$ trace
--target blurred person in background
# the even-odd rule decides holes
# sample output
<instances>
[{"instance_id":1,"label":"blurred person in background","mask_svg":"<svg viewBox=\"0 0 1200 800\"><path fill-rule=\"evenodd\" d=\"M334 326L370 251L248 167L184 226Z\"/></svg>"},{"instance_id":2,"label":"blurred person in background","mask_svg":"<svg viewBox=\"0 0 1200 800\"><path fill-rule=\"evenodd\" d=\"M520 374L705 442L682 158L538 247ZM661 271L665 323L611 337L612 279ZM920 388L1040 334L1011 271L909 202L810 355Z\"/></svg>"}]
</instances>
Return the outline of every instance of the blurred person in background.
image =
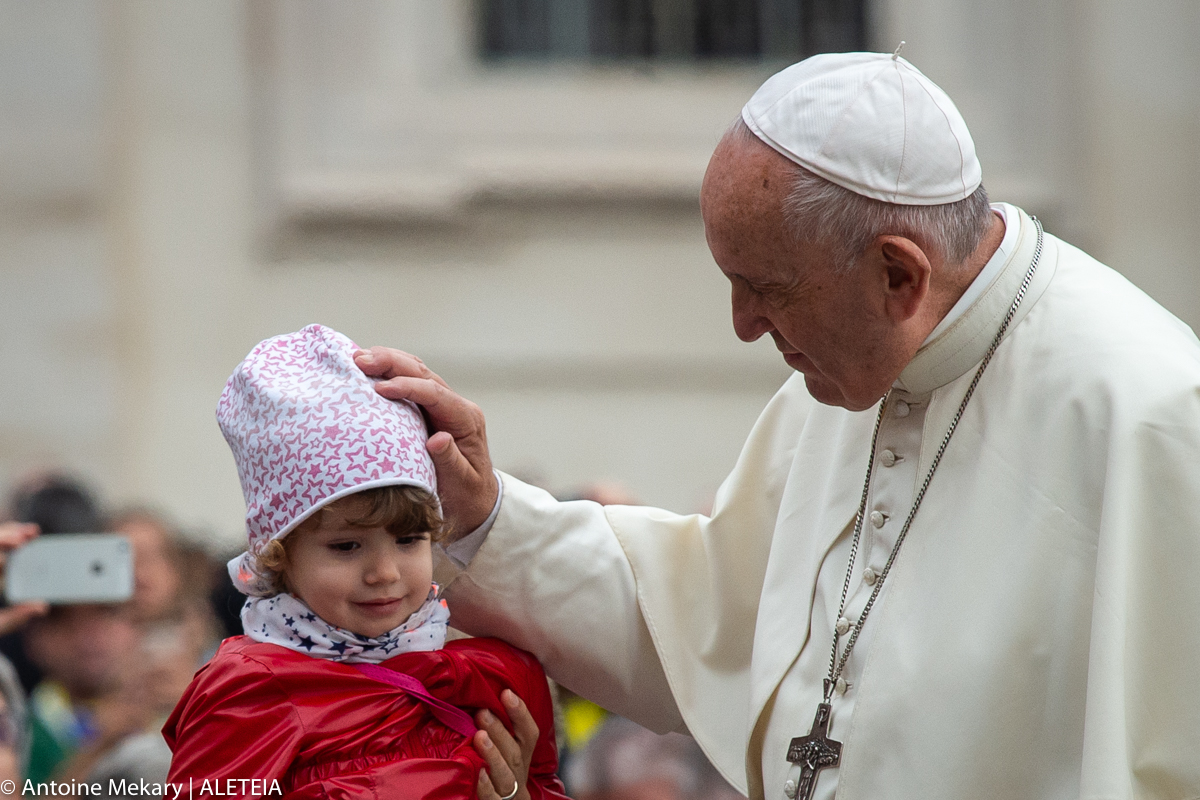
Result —
<instances>
[{"instance_id":1,"label":"blurred person in background","mask_svg":"<svg viewBox=\"0 0 1200 800\"><path fill-rule=\"evenodd\" d=\"M181 612L183 580L180 543L164 517L148 509L132 508L117 513L110 517L106 530L122 534L129 539L133 551L134 581L133 596L129 604L131 615L141 624L152 624L160 620L176 618Z\"/></svg>"},{"instance_id":2,"label":"blurred person in background","mask_svg":"<svg viewBox=\"0 0 1200 800\"><path fill-rule=\"evenodd\" d=\"M207 652L215 646L211 611L207 608L207 582L194 579L213 572L202 552L184 545L165 518L145 509L127 509L105 522L91 492L79 482L53 473L26 480L14 495L10 513L18 519L34 522L47 534L113 531L129 537L133 552L134 589L131 600L118 604L68 604L54 606L19 635L14 653L22 660L24 682L29 686L29 739L28 777L36 783L53 779L100 780L107 789L107 777L164 781L171 757L158 730Z\"/></svg>"},{"instance_id":3,"label":"blurred person in background","mask_svg":"<svg viewBox=\"0 0 1200 800\"><path fill-rule=\"evenodd\" d=\"M53 472L36 472L28 475L18 483L11 495L7 517L13 521L34 525L42 534L79 533L93 533L101 530L101 515L93 494L84 484L68 476ZM13 664L27 696L43 678L42 670L27 656L22 633L17 632L18 625L6 631L0 631L0 653Z\"/></svg>"},{"instance_id":4,"label":"blurred person in background","mask_svg":"<svg viewBox=\"0 0 1200 800\"><path fill-rule=\"evenodd\" d=\"M126 536L132 544L134 565L134 594L129 604L131 614L147 634L161 634L163 628L179 629L180 633L202 645L210 653L218 643L218 632L210 599L213 588L212 574L224 567L199 547L187 541L163 514L146 508L132 507L117 512L110 519L106 529Z\"/></svg>"},{"instance_id":5,"label":"blurred person in background","mask_svg":"<svg viewBox=\"0 0 1200 800\"><path fill-rule=\"evenodd\" d=\"M99 782L107 792L111 781L162 783L167 777L172 756L161 734L161 727L190 682L195 671L209 658L219 639L207 597L213 566L204 551L187 544L164 515L138 506L118 512L111 517L105 529L128 536L133 549L134 575L133 598L120 609L136 633L131 658L117 661L118 676L113 690L97 703L94 731L57 773L64 780Z\"/></svg>"},{"instance_id":6,"label":"blurred person in background","mask_svg":"<svg viewBox=\"0 0 1200 800\"><path fill-rule=\"evenodd\" d=\"M30 738L28 775L34 782L48 780L84 741L95 738L98 732L129 726L124 706L109 699L120 683L122 661L131 659L138 635L126 609L117 605L57 605L16 635L6 636L0 648L13 661L29 699L28 729ZM48 535L100 532L104 525L93 493L80 482L55 472L32 475L17 486L10 503L10 517Z\"/></svg>"},{"instance_id":7,"label":"blurred person in background","mask_svg":"<svg viewBox=\"0 0 1200 800\"><path fill-rule=\"evenodd\" d=\"M29 756L30 738L27 726L27 705L24 691L13 666L4 656L0 654L0 780L20 781L24 774L24 768ZM48 606L41 602L26 602L0 609L0 635L17 631L32 619L47 612ZM38 526L26 523L4 522L0 524L0 570L4 567L7 554L38 535Z\"/></svg>"},{"instance_id":8,"label":"blurred person in background","mask_svg":"<svg viewBox=\"0 0 1200 800\"><path fill-rule=\"evenodd\" d=\"M709 762L693 739L678 733L658 735L622 717L609 715L583 748L576 752L564 776L572 796L579 800L737 800L743 796L727 784Z\"/></svg>"},{"instance_id":9,"label":"blurred person in background","mask_svg":"<svg viewBox=\"0 0 1200 800\"><path fill-rule=\"evenodd\" d=\"M574 500L586 500L597 503L603 506L614 505L637 505L641 503L625 484L615 481L597 481L585 485L577 490L559 498L563 502Z\"/></svg>"},{"instance_id":10,"label":"blurred person in background","mask_svg":"<svg viewBox=\"0 0 1200 800\"><path fill-rule=\"evenodd\" d=\"M73 533L93 533L101 530L101 518L98 505L92 492L82 483L66 475L51 472L32 474L20 483L12 495L10 502L10 515L14 521L37 524L42 534Z\"/></svg>"},{"instance_id":11,"label":"blurred person in background","mask_svg":"<svg viewBox=\"0 0 1200 800\"><path fill-rule=\"evenodd\" d=\"M0 781L10 780L18 784L24 777L23 767L28 745L28 738L24 731L25 715L24 699L12 669L5 669L0 680Z\"/></svg>"},{"instance_id":12,"label":"blurred person in background","mask_svg":"<svg viewBox=\"0 0 1200 800\"><path fill-rule=\"evenodd\" d=\"M29 625L25 633L26 652L44 676L30 695L32 746L28 777L36 783L60 776L67 764L84 748L104 748L149 723L149 710L138 688L127 679L137 667L140 630L125 605L116 604L73 604L53 606L46 616Z\"/></svg>"}]
</instances>

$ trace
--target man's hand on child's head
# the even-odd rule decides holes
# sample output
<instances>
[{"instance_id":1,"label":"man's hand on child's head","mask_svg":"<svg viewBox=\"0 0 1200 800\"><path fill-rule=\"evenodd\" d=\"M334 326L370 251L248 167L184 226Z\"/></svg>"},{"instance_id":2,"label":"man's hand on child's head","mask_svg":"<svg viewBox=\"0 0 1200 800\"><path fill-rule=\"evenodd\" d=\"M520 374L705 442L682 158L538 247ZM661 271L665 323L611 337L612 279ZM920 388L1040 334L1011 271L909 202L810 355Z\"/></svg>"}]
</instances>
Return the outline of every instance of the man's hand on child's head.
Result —
<instances>
[{"instance_id":1,"label":"man's hand on child's head","mask_svg":"<svg viewBox=\"0 0 1200 800\"><path fill-rule=\"evenodd\" d=\"M540 731L535 721L523 702L510 690L506 689L500 695L513 724L513 733L507 730L496 716L484 709L476 714L476 723L480 729L474 736L474 746L487 763L487 769L481 771L477 783L477 797L481 800L529 800L530 796L526 785L533 753Z\"/></svg>"},{"instance_id":2,"label":"man's hand on child's head","mask_svg":"<svg viewBox=\"0 0 1200 800\"><path fill-rule=\"evenodd\" d=\"M375 387L379 394L392 400L409 400L423 407L436 431L429 439L427 447L437 471L438 491L446 521L450 530L448 540L453 541L473 531L485 522L493 509L500 488L494 475L487 443L484 415L478 406L457 394L418 357L395 349L379 347L355 353L355 362L365 374L379 379Z\"/></svg>"}]
</instances>

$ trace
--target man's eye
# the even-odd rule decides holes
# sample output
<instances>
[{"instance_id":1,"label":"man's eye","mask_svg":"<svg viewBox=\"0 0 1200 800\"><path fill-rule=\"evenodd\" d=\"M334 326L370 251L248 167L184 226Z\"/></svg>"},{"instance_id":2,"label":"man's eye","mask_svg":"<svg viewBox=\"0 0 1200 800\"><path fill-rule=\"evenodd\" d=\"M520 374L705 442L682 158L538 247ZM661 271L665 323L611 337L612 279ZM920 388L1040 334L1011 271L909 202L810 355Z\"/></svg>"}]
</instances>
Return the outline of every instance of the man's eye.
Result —
<instances>
[{"instance_id":1,"label":"man's eye","mask_svg":"<svg viewBox=\"0 0 1200 800\"><path fill-rule=\"evenodd\" d=\"M760 297L768 298L772 295L779 293L779 287L767 285L746 283L748 289L754 294Z\"/></svg>"}]
</instances>

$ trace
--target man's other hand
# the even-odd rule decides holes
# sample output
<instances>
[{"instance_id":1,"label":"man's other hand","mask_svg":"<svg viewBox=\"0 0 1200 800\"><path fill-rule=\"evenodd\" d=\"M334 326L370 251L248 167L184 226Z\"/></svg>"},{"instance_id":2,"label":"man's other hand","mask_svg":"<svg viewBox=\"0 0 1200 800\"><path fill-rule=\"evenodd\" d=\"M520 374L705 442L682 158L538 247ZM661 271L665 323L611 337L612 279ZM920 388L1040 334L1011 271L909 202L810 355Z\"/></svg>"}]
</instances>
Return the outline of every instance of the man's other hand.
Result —
<instances>
[{"instance_id":1,"label":"man's other hand","mask_svg":"<svg viewBox=\"0 0 1200 800\"><path fill-rule=\"evenodd\" d=\"M377 378L376 391L387 399L412 401L425 409L436 432L428 439L427 448L436 467L439 494L449 531L448 541L453 541L473 531L486 521L494 506L499 490L493 471L487 443L484 415L479 407L452 391L443 379L429 369L420 358L398 350L381 347L355 353L355 361L365 374Z\"/></svg>"},{"instance_id":2,"label":"man's other hand","mask_svg":"<svg viewBox=\"0 0 1200 800\"><path fill-rule=\"evenodd\" d=\"M477 800L529 800L530 795L527 784L533 754L540 732L537 724L523 702L508 688L501 693L501 699L507 709L513 725L513 732L509 732L495 715L486 710L476 713L475 721L480 729L475 733L473 743L476 750L485 760L487 766L477 778Z\"/></svg>"}]
</instances>

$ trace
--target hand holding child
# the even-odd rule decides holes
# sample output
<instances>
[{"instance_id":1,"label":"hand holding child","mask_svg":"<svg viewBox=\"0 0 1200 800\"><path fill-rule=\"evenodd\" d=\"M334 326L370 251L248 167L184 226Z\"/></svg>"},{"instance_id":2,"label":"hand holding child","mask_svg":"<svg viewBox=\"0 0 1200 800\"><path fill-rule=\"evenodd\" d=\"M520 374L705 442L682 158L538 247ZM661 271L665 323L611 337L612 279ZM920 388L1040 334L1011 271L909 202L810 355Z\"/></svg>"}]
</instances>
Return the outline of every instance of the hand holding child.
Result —
<instances>
[{"instance_id":1,"label":"hand holding child","mask_svg":"<svg viewBox=\"0 0 1200 800\"><path fill-rule=\"evenodd\" d=\"M476 723L482 729L475 734L474 743L476 749L487 762L487 769L480 772L477 784L477 797L481 800L529 800L530 795L526 784L532 757L539 733L539 728L523 702L510 690L505 689L500 696L513 722L514 731L511 735L497 717L485 710L476 714Z\"/></svg>"}]
</instances>

